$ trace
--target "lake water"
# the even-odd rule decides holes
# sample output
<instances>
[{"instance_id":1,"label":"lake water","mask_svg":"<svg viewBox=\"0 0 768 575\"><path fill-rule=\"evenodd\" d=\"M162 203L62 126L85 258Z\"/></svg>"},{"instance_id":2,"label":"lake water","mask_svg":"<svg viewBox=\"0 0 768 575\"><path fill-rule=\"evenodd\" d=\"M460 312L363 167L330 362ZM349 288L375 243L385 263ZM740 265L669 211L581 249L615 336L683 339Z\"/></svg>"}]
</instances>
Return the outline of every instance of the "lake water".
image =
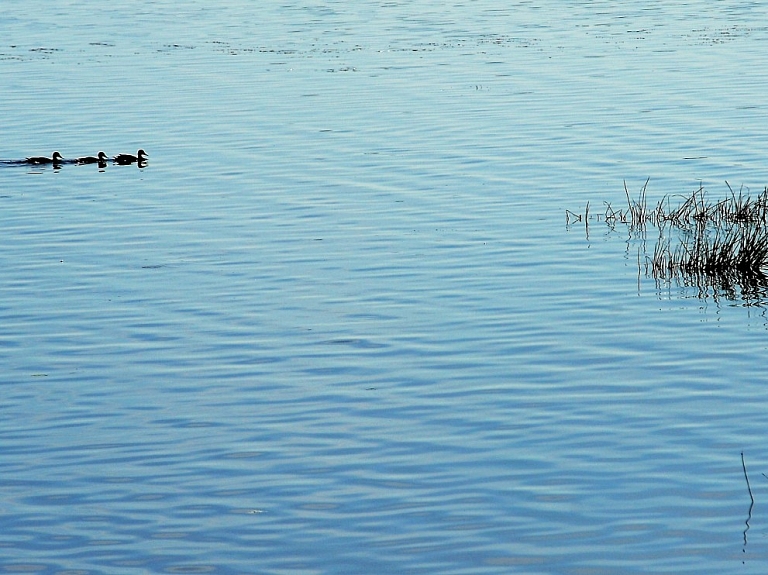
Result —
<instances>
[{"instance_id":1,"label":"lake water","mask_svg":"<svg viewBox=\"0 0 768 575\"><path fill-rule=\"evenodd\" d=\"M12 160L59 151L66 157L147 150L148 166L0 167L0 571L67 575L156 573L285 574L400 573L482 574L763 573L768 569L768 315L762 302L652 278L642 268L656 236L598 222L566 224L566 212L624 205L624 182L636 194L648 177L649 203L704 186L714 198L740 187L758 194L768 182L768 6L757 2L497 2L169 1L107 6L94 2L9 1L0 20L0 159ZM754 499L752 508L741 455L742 451Z\"/></svg>"}]
</instances>

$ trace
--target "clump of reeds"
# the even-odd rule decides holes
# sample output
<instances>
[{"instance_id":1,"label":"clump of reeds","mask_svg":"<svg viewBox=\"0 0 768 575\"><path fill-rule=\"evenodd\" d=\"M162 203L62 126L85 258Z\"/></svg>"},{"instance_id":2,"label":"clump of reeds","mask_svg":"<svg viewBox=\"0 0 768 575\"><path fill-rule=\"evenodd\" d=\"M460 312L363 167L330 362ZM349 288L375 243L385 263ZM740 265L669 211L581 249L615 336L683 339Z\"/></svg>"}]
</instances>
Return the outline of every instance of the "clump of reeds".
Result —
<instances>
[{"instance_id":1,"label":"clump of reeds","mask_svg":"<svg viewBox=\"0 0 768 575\"><path fill-rule=\"evenodd\" d=\"M730 195L716 203L710 201L705 190L701 187L695 191L676 208L665 214L665 219L680 228L705 225L717 227L735 224L768 224L768 186L754 200L740 189L737 195L726 181Z\"/></svg>"},{"instance_id":2,"label":"clump of reeds","mask_svg":"<svg viewBox=\"0 0 768 575\"><path fill-rule=\"evenodd\" d=\"M711 201L702 186L687 196L682 196L679 204L673 208L670 196L666 196L652 208L647 207L647 179L636 199L623 184L628 206L624 209L614 209L608 202L604 213L596 217L612 227L619 223L627 225L632 230L645 230L649 224L659 229L659 239L651 256L646 255L645 270L657 280L675 281L705 289L722 290L730 294L737 285L743 293L766 293L768 281L768 186L755 199L741 189L736 193L728 184L729 196L718 201ZM567 221L582 221L581 215L567 212ZM588 224L588 211L584 211L584 221Z\"/></svg>"},{"instance_id":3,"label":"clump of reeds","mask_svg":"<svg viewBox=\"0 0 768 575\"><path fill-rule=\"evenodd\" d=\"M625 182L624 187L627 203L626 209L615 209L606 201L604 214L597 214L597 218L611 224L616 223L626 224L635 227L641 227L649 225L662 226L668 223L681 228L689 228L695 225L705 224L710 225L722 225L732 223L759 223L768 224L768 186L754 199L741 188L737 195L726 181L730 193L728 197L717 202L711 202L703 187L699 187L688 196L679 196L683 200L677 207L671 208L671 195L664 196L653 209L648 207L647 200L647 189L647 179L636 199L631 196ZM566 223L589 221L589 202L583 215L566 209Z\"/></svg>"}]
</instances>

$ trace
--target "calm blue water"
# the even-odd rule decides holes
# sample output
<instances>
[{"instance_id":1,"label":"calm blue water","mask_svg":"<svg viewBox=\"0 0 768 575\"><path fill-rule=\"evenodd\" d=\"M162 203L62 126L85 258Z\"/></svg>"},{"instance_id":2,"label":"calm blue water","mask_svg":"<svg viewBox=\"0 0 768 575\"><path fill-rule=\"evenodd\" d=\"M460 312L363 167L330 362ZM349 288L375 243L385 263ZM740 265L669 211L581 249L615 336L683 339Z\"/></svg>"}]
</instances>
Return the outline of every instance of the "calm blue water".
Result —
<instances>
[{"instance_id":1,"label":"calm blue water","mask_svg":"<svg viewBox=\"0 0 768 575\"><path fill-rule=\"evenodd\" d=\"M599 224L566 226L565 212L624 205L623 181L636 193L648 177L649 201L705 186L714 197L728 192L724 181L759 193L768 182L767 7L753 2L519 2L500 9L498 2L211 2L175 0L116 6L63 0L6 3L0 25L0 160L60 152L66 157L148 150L149 166L0 167L0 571L67 575L154 573L289 574L391 573L764 573L768 566L767 309L681 285L658 283L638 268L638 250L653 250L654 231L645 238ZM743 450L755 503L752 509L740 457Z\"/></svg>"}]
</instances>

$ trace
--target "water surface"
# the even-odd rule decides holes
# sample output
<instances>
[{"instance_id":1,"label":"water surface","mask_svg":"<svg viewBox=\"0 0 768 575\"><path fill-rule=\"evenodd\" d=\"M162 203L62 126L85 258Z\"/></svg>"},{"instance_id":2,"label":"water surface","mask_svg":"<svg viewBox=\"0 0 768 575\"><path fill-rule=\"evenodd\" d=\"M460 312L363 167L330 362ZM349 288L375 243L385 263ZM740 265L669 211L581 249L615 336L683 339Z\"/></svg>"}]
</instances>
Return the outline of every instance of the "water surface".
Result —
<instances>
[{"instance_id":1,"label":"water surface","mask_svg":"<svg viewBox=\"0 0 768 575\"><path fill-rule=\"evenodd\" d=\"M71 573L763 573L768 562L765 542L768 459L765 443L766 309L682 285L660 285L637 268L644 239L621 228L566 226L565 211L624 202L623 182L637 192L647 179L650 200L706 186L714 195L728 193L724 181L758 192L768 183L766 133L765 8L755 3L516 3L504 9L491 2L224 3L184 0L105 9L91 2L12 2L0 26L2 160L61 151L64 157L148 150L148 166L0 167L0 421L0 567L8 572ZM752 512L740 456L744 452L755 502Z\"/></svg>"}]
</instances>

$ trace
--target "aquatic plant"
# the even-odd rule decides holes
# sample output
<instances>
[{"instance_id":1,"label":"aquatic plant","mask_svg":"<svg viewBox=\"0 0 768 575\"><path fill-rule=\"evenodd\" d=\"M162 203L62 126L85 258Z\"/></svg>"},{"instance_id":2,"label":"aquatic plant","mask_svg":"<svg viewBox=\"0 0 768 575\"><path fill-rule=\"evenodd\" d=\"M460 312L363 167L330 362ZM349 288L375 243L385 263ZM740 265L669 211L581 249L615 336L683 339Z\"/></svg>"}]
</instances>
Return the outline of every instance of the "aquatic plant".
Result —
<instances>
[{"instance_id":1,"label":"aquatic plant","mask_svg":"<svg viewBox=\"0 0 768 575\"><path fill-rule=\"evenodd\" d=\"M672 196L664 196L652 209L647 205L648 179L634 199L624 183L627 208L615 209L607 202L605 211L593 217L614 229L617 224L626 225L631 232L641 231L644 237L649 225L655 227L659 233L659 238L651 253L638 258L638 266L657 281L697 287L701 295L721 293L735 298L738 290L744 300L758 299L764 302L768 290L768 186L753 199L742 187L737 193L726 183L730 194L717 201L711 200L702 186L685 196L680 196L676 206L672 206ZM590 221L588 207L583 215L566 210L566 222L584 222L587 227Z\"/></svg>"}]
</instances>

